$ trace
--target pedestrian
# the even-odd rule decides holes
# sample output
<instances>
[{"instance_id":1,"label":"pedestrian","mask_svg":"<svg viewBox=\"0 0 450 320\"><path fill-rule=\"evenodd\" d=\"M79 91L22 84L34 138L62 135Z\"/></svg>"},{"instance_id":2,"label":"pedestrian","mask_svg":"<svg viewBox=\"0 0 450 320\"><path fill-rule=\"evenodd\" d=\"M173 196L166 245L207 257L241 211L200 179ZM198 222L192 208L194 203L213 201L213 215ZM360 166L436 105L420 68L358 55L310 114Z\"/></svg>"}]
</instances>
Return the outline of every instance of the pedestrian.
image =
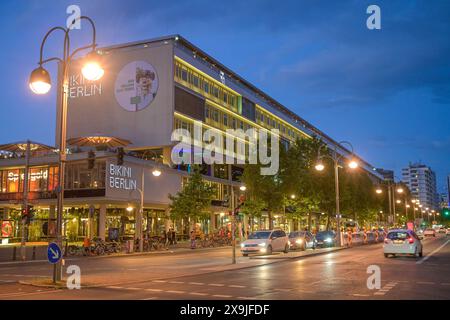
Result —
<instances>
[{"instance_id":1,"label":"pedestrian","mask_svg":"<svg viewBox=\"0 0 450 320\"><path fill-rule=\"evenodd\" d=\"M177 243L176 236L176 232L174 228L172 228L172 240L174 245L178 244Z\"/></svg>"},{"instance_id":2,"label":"pedestrian","mask_svg":"<svg viewBox=\"0 0 450 320\"><path fill-rule=\"evenodd\" d=\"M195 249L196 247L196 234L194 230L193 229L190 233L191 247L191 249Z\"/></svg>"},{"instance_id":3,"label":"pedestrian","mask_svg":"<svg viewBox=\"0 0 450 320\"><path fill-rule=\"evenodd\" d=\"M90 255L90 252L91 242L88 236L85 236L83 243L84 253L84 255Z\"/></svg>"}]
</instances>

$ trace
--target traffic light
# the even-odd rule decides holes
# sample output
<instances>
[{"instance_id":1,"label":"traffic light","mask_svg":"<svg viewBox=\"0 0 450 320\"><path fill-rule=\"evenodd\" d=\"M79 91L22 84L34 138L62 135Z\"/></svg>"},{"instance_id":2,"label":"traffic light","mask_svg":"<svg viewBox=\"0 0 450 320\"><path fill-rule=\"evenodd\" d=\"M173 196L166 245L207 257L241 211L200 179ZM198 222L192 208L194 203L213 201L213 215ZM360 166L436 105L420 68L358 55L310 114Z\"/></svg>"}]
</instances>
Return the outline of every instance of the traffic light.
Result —
<instances>
[{"instance_id":1,"label":"traffic light","mask_svg":"<svg viewBox=\"0 0 450 320\"><path fill-rule=\"evenodd\" d=\"M117 165L123 165L124 162L123 158L124 160L124 149L122 147L118 147L120 148L117 148L117 153L118 151L117 158Z\"/></svg>"},{"instance_id":2,"label":"traffic light","mask_svg":"<svg viewBox=\"0 0 450 320\"><path fill-rule=\"evenodd\" d=\"M27 205L27 208L22 208L21 214L22 212L22 217L21 217L25 224L30 224L31 221L34 217L35 211L34 206L30 205Z\"/></svg>"},{"instance_id":3,"label":"traffic light","mask_svg":"<svg viewBox=\"0 0 450 320\"><path fill-rule=\"evenodd\" d=\"M95 165L95 156L96 158L95 152L91 150L91 151L88 152L88 167L89 169L93 169Z\"/></svg>"},{"instance_id":4,"label":"traffic light","mask_svg":"<svg viewBox=\"0 0 450 320\"><path fill-rule=\"evenodd\" d=\"M446 219L450 219L450 208L443 208L442 211L442 217L444 217Z\"/></svg>"},{"instance_id":5,"label":"traffic light","mask_svg":"<svg viewBox=\"0 0 450 320\"><path fill-rule=\"evenodd\" d=\"M88 169L90 170L94 168L95 164L95 156L96 156L94 151L90 150L92 151L89 151L88 156Z\"/></svg>"}]
</instances>

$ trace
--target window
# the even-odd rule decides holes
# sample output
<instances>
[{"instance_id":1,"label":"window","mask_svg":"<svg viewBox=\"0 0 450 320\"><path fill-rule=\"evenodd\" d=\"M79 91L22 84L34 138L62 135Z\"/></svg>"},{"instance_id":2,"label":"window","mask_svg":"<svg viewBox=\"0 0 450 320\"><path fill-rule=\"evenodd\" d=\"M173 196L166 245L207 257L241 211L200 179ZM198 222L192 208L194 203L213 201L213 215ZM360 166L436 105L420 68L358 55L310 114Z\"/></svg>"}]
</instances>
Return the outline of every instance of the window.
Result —
<instances>
[{"instance_id":1,"label":"window","mask_svg":"<svg viewBox=\"0 0 450 320\"><path fill-rule=\"evenodd\" d=\"M206 106L205 109L205 117L206 119L210 118L210 110L209 106Z\"/></svg>"},{"instance_id":2,"label":"window","mask_svg":"<svg viewBox=\"0 0 450 320\"><path fill-rule=\"evenodd\" d=\"M223 116L223 125L227 127L228 127L228 115L224 113Z\"/></svg>"},{"instance_id":3,"label":"window","mask_svg":"<svg viewBox=\"0 0 450 320\"><path fill-rule=\"evenodd\" d=\"M181 73L181 78L183 81L187 81L187 79L188 75L187 70L183 69Z\"/></svg>"},{"instance_id":4,"label":"window","mask_svg":"<svg viewBox=\"0 0 450 320\"><path fill-rule=\"evenodd\" d=\"M194 75L193 78L193 85L197 87L199 87L199 80L198 76Z\"/></svg>"}]
</instances>

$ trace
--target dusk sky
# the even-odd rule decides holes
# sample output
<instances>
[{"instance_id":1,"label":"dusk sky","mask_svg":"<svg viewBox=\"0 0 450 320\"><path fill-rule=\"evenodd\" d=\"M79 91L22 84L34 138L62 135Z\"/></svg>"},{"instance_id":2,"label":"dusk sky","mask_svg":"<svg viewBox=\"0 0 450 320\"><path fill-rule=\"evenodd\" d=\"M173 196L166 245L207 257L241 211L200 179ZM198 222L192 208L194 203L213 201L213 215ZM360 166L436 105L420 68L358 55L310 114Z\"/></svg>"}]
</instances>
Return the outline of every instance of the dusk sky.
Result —
<instances>
[{"instance_id":1,"label":"dusk sky","mask_svg":"<svg viewBox=\"0 0 450 320\"><path fill-rule=\"evenodd\" d=\"M36 67L42 38L50 26L65 25L67 17L66 9L69 4L79 4L83 14L95 19L99 46L105 46L172 34L180 34L274 98L335 139L352 141L356 152L375 166L395 170L397 177L401 176L401 168L412 162L420 161L432 167L438 175L438 191L444 191L445 178L450 172L450 90L450 1L379 1L267 1L261 0L247 1L124 1L102 0L74 1L25 0L19 1L0 1L0 32L3 45L0 53L1 79L1 111L2 119L0 143L29 139L53 145L55 125L55 88L47 96L34 96L27 85L30 71ZM367 8L371 3L381 7L381 30L368 30L366 26ZM54 33L44 50L47 57L61 53L63 37ZM74 46L90 41L91 32L82 28L74 33ZM50 68L55 83L55 65Z\"/></svg>"}]
</instances>

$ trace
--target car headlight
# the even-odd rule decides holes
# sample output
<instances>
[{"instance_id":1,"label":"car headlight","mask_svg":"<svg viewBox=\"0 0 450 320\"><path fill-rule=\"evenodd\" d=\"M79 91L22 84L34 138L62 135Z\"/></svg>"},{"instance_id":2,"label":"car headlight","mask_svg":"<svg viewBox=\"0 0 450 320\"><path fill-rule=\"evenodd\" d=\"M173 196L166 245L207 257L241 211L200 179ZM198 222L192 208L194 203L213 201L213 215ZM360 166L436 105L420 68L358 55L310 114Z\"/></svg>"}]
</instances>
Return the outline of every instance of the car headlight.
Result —
<instances>
[{"instance_id":1,"label":"car headlight","mask_svg":"<svg viewBox=\"0 0 450 320\"><path fill-rule=\"evenodd\" d=\"M331 238L327 238L323 241L328 242L332 242L332 239Z\"/></svg>"},{"instance_id":2,"label":"car headlight","mask_svg":"<svg viewBox=\"0 0 450 320\"><path fill-rule=\"evenodd\" d=\"M302 243L302 239L297 239L296 242L297 244L301 244Z\"/></svg>"},{"instance_id":3,"label":"car headlight","mask_svg":"<svg viewBox=\"0 0 450 320\"><path fill-rule=\"evenodd\" d=\"M244 248L246 246L244 245L246 244L242 243L240 244L241 248Z\"/></svg>"},{"instance_id":4,"label":"car headlight","mask_svg":"<svg viewBox=\"0 0 450 320\"><path fill-rule=\"evenodd\" d=\"M259 244L258 245L258 246L263 247L267 246L266 245L266 243L261 243Z\"/></svg>"}]
</instances>

